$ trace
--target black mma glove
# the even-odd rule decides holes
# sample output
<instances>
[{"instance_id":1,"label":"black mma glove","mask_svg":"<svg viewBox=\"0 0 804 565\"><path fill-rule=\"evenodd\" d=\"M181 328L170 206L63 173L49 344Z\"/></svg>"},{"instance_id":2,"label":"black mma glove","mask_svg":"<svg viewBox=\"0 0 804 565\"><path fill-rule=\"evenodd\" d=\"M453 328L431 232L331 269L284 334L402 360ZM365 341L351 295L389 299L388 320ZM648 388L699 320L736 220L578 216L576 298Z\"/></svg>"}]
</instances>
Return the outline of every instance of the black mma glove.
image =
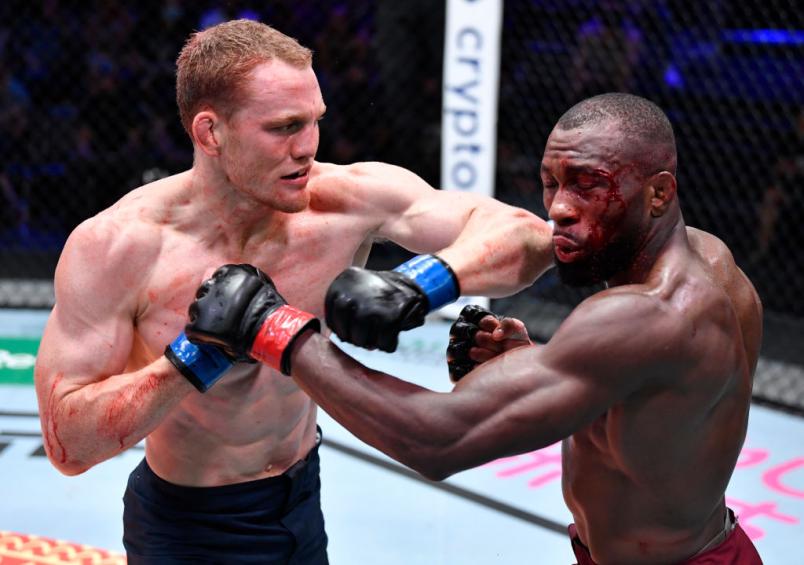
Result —
<instances>
[{"instance_id":1,"label":"black mma glove","mask_svg":"<svg viewBox=\"0 0 804 565\"><path fill-rule=\"evenodd\" d=\"M185 328L185 333L189 340L195 343L213 345L237 362L248 362L259 361L286 375L290 375L290 353L294 341L300 334L309 329L320 331L320 321L311 314L291 307L279 293L270 278L256 267L246 264L235 265L229 264L221 267L197 289L196 299L189 308L190 321Z\"/></svg>"},{"instance_id":2,"label":"black mma glove","mask_svg":"<svg viewBox=\"0 0 804 565\"><path fill-rule=\"evenodd\" d=\"M441 259L432 255L420 255L401 265L392 271L373 271L356 267L350 267L337 276L328 289L325 300L326 323L342 341L370 349L379 349L392 353L397 348L399 332L421 326L427 313L455 300L461 295L457 278L447 264Z\"/></svg>"},{"instance_id":3,"label":"black mma glove","mask_svg":"<svg viewBox=\"0 0 804 565\"><path fill-rule=\"evenodd\" d=\"M450 380L456 383L475 368L479 363L469 358L469 351L475 345L475 337L479 329L479 321L488 316L498 317L495 314L479 306L470 304L462 309L459 316L450 328L450 337L447 349L447 358Z\"/></svg>"}]
</instances>

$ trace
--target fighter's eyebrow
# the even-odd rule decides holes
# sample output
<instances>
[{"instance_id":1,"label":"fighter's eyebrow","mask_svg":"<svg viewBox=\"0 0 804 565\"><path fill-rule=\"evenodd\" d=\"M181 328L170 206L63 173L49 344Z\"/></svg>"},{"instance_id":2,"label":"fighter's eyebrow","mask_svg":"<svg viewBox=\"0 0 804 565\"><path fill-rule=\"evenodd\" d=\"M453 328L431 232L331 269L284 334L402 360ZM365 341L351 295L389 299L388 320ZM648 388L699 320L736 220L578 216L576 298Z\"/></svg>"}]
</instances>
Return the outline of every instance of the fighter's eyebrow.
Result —
<instances>
[{"instance_id":1,"label":"fighter's eyebrow","mask_svg":"<svg viewBox=\"0 0 804 565\"><path fill-rule=\"evenodd\" d=\"M304 120L308 118L309 114L302 112L284 112L268 116L265 118L269 121L287 121Z\"/></svg>"},{"instance_id":2,"label":"fighter's eyebrow","mask_svg":"<svg viewBox=\"0 0 804 565\"><path fill-rule=\"evenodd\" d=\"M267 123L286 123L298 121L303 122L309 120L310 114L305 111L291 111L287 112L281 112L271 115L264 116L264 121ZM314 120L317 120L323 117L327 110L327 107L322 105L315 114Z\"/></svg>"},{"instance_id":3,"label":"fighter's eyebrow","mask_svg":"<svg viewBox=\"0 0 804 565\"><path fill-rule=\"evenodd\" d=\"M589 172L593 173L601 171L601 168L593 166L586 164L567 164L565 168L569 171L574 172Z\"/></svg>"},{"instance_id":4,"label":"fighter's eyebrow","mask_svg":"<svg viewBox=\"0 0 804 565\"><path fill-rule=\"evenodd\" d=\"M562 163L559 168L565 172L574 173L584 172L589 173L598 173L604 170L599 167L593 166L588 164ZM540 168L540 173L550 173L553 168L546 166L543 162Z\"/></svg>"}]
</instances>

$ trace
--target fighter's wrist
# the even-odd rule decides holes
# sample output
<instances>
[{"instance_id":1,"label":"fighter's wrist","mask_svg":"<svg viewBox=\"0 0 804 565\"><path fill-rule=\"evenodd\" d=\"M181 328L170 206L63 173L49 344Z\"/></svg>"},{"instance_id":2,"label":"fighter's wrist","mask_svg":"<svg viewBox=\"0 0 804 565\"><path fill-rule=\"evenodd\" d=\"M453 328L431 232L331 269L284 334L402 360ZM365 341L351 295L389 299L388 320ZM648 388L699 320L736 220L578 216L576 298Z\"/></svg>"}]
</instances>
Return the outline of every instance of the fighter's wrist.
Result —
<instances>
[{"instance_id":1,"label":"fighter's wrist","mask_svg":"<svg viewBox=\"0 0 804 565\"><path fill-rule=\"evenodd\" d=\"M413 280L418 287L422 289L428 300L428 310L433 311L460 298L460 287L458 279L449 264L436 255L425 254L416 256L395 268L394 271L404 275Z\"/></svg>"},{"instance_id":2,"label":"fighter's wrist","mask_svg":"<svg viewBox=\"0 0 804 565\"><path fill-rule=\"evenodd\" d=\"M290 353L297 337L308 330L320 331L320 321L313 315L309 313L288 305L282 305L267 316L256 335L250 350L251 357L260 362L286 375L290 376Z\"/></svg>"},{"instance_id":3,"label":"fighter's wrist","mask_svg":"<svg viewBox=\"0 0 804 565\"><path fill-rule=\"evenodd\" d=\"M209 345L192 343L187 338L183 331L165 349L165 356L196 389L203 393L213 386L234 364L232 360L216 347Z\"/></svg>"}]
</instances>

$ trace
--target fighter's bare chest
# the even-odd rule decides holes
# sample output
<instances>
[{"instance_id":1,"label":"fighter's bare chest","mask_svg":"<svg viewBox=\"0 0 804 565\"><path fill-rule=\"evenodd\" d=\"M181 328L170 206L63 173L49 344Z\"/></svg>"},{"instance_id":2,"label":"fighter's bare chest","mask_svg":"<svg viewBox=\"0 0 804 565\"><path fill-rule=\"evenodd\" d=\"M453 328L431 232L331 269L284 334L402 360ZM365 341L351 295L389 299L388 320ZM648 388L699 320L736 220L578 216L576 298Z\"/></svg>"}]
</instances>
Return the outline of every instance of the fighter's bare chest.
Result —
<instances>
[{"instance_id":1,"label":"fighter's bare chest","mask_svg":"<svg viewBox=\"0 0 804 565\"><path fill-rule=\"evenodd\" d=\"M162 253L139 291L137 324L138 332L151 350L161 351L166 340L172 339L186 324L188 311L199 286L221 266L227 264L247 263L256 266L270 276L280 292L290 304L322 317L325 292L330 283L342 270L351 265L360 246L359 238L330 241L328 246L317 240L303 239L291 242L283 241L277 242L267 241L258 249L252 249L247 253L228 253L198 245L189 245L179 242Z\"/></svg>"}]
</instances>

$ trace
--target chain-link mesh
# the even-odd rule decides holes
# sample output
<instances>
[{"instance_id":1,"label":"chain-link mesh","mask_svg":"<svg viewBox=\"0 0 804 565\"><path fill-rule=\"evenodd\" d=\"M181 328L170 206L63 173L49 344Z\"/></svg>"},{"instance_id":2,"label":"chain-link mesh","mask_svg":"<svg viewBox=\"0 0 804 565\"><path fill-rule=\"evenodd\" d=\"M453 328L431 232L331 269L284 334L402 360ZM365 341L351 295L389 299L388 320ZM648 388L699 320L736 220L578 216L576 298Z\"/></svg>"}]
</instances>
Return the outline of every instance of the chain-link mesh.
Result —
<instances>
[{"instance_id":1,"label":"chain-link mesh","mask_svg":"<svg viewBox=\"0 0 804 565\"><path fill-rule=\"evenodd\" d=\"M761 364L754 392L770 401L804 408L804 385L800 367L804 365L804 197L804 13L792 0L687 2L677 1L506 0L505 4L501 72L497 198L543 213L538 171L540 156L552 125L569 106L587 96L608 91L627 91L647 97L660 105L668 114L676 132L679 155L679 194L687 224L715 233L731 248L737 262L755 283L767 311L762 355L774 362ZM570 308L594 289L574 290L559 284L551 274L520 296L498 302L495 307L528 320L533 333L547 337Z\"/></svg>"},{"instance_id":2,"label":"chain-link mesh","mask_svg":"<svg viewBox=\"0 0 804 565\"><path fill-rule=\"evenodd\" d=\"M654 100L668 112L676 131L679 151L679 191L687 224L715 233L728 244L740 265L747 271L761 291L767 310L804 316L804 282L802 245L796 245L804 216L804 148L804 13L788 0L753 2L605 2L565 1L506 1L500 118L500 168L498 197L530 207L540 200L538 159L553 122L572 104L589 95L613 90L634 92Z\"/></svg>"},{"instance_id":3,"label":"chain-link mesh","mask_svg":"<svg viewBox=\"0 0 804 565\"><path fill-rule=\"evenodd\" d=\"M438 184L438 134L444 7L438 2L415 0L381 2L306 0L275 2L90 1L78 2L3 0L0 4L0 192L2 202L0 238L0 278L51 279L58 255L68 233L81 221L108 206L134 187L190 167L193 148L179 122L174 98L175 60L186 37L193 31L236 17L258 19L272 25L315 50L315 66L329 110L324 120L319 159L342 163L360 160L380 159L411 167L433 184Z\"/></svg>"},{"instance_id":4,"label":"chain-link mesh","mask_svg":"<svg viewBox=\"0 0 804 565\"><path fill-rule=\"evenodd\" d=\"M0 2L0 276L10 293L0 293L4 305L37 304L43 293L28 282L51 280L57 256L70 229L142 183L189 167L192 148L180 125L174 103L174 60L189 32L232 17L252 17L271 24L315 50L315 65L329 111L323 123L319 159L337 162L378 159L409 167L437 186L439 179L439 134L445 9L440 0L298 0L283 2L90 1L86 2L7 0ZM678 137L680 196L687 223L716 234L728 244L761 293L767 314L763 353L775 362L767 371L785 371L789 363L804 365L804 246L800 243L804 218L804 16L793 0L706 1L654 0L505 0L501 58L497 197L543 214L538 168L545 139L556 119L573 103L588 95L611 90L629 91L652 99L668 112ZM549 274L530 289L494 306L526 320L535 333L548 336L567 310L594 289L570 290ZM392 246L381 246L372 256L373 265L393 264L403 252ZM778 396L790 397L787 387Z\"/></svg>"}]
</instances>

